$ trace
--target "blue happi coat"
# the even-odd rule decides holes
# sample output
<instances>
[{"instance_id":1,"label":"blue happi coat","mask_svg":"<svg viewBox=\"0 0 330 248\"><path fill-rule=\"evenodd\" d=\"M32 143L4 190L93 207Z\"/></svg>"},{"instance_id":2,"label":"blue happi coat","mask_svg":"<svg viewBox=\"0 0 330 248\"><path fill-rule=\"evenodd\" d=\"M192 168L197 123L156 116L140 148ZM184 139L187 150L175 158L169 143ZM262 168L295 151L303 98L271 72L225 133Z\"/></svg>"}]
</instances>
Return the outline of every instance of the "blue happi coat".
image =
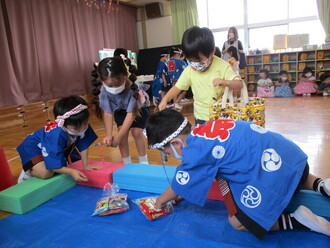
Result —
<instances>
[{"instance_id":1,"label":"blue happi coat","mask_svg":"<svg viewBox=\"0 0 330 248\"><path fill-rule=\"evenodd\" d=\"M67 165L67 160L66 155L71 151L68 151L73 144L80 151L87 149L97 138L97 136L93 130L89 125L86 131L83 138L77 137L75 143L70 139L70 135L58 126L56 122L50 122L44 127L27 136L25 140L17 147L17 149L20 155L23 166L27 163L33 158L39 155L42 155L45 163L46 169L58 169L62 167Z\"/></svg>"},{"instance_id":2,"label":"blue happi coat","mask_svg":"<svg viewBox=\"0 0 330 248\"><path fill-rule=\"evenodd\" d=\"M235 202L242 211L265 229L270 230L290 201L298 185L307 162L307 155L295 144L281 135L267 130L259 126L248 122L228 120L219 120L215 121L209 121L204 125L197 126L186 139L187 145L183 150L183 161L177 168L176 175L173 179L171 186L175 193L191 202L203 206L211 185L215 177L221 177L228 182Z\"/></svg>"}]
</instances>

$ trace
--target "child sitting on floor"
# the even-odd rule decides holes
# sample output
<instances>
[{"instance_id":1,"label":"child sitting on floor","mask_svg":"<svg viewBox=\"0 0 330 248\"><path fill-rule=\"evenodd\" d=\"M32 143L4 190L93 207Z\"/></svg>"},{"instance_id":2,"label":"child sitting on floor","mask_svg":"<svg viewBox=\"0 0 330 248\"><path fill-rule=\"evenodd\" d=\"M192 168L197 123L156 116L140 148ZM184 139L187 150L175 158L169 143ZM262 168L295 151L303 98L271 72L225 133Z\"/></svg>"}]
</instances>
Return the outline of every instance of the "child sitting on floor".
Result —
<instances>
[{"instance_id":1,"label":"child sitting on floor","mask_svg":"<svg viewBox=\"0 0 330 248\"><path fill-rule=\"evenodd\" d=\"M149 148L156 149L182 160L181 164L177 167L176 172L171 184L162 195L157 198L155 205L157 209L164 207L168 201L175 199L178 195L195 204L203 206L214 178L218 180L229 214L229 222L235 229L249 231L261 240L268 231L302 228L325 234L330 236L330 224L327 220L312 213L308 208L301 206L292 214L283 214L293 195L302 188L318 191L326 197L330 197L330 178L326 179L318 178L309 173L309 167L307 161L307 155L295 144L278 133L272 132L249 122L229 120L221 120L209 121L191 130L191 125L183 115L173 110L164 110L150 116L146 125L146 132Z\"/></svg>"},{"instance_id":2,"label":"child sitting on floor","mask_svg":"<svg viewBox=\"0 0 330 248\"><path fill-rule=\"evenodd\" d=\"M294 89L294 93L297 94L299 94L305 96L311 96L311 93L315 93L317 87L315 81L316 80L314 76L313 75L313 70L309 67L305 67L303 71L303 73L302 77L299 82Z\"/></svg>"},{"instance_id":3,"label":"child sitting on floor","mask_svg":"<svg viewBox=\"0 0 330 248\"><path fill-rule=\"evenodd\" d=\"M272 80L269 77L269 72L267 69L264 69L260 70L260 75L259 73L260 78L257 83L257 96L260 97L274 97L274 88Z\"/></svg>"},{"instance_id":4,"label":"child sitting on floor","mask_svg":"<svg viewBox=\"0 0 330 248\"><path fill-rule=\"evenodd\" d=\"M18 179L18 183L25 181L33 176L38 178L45 179L52 177L55 173L59 173L71 175L77 181L87 181L88 179L85 174L77 170L67 167L67 164L71 162L70 155L76 148L79 150L83 164L84 170L91 170L101 168L98 166L88 164L88 147L98 138L88 122L89 118L88 106L83 98L76 96L70 96L61 99L56 102L53 109L56 120L47 124L41 129L27 136L25 140L17 147L17 149L22 160L23 169Z\"/></svg>"},{"instance_id":5,"label":"child sitting on floor","mask_svg":"<svg viewBox=\"0 0 330 248\"><path fill-rule=\"evenodd\" d=\"M318 88L316 93L323 94L323 96L329 96L330 94L330 73L323 73L320 77L321 83Z\"/></svg>"},{"instance_id":6,"label":"child sitting on floor","mask_svg":"<svg viewBox=\"0 0 330 248\"><path fill-rule=\"evenodd\" d=\"M279 72L279 77L280 77L276 83L275 81L275 87L276 85L275 92L275 97L292 97L292 91L290 87L289 86L288 74L287 71L283 70Z\"/></svg>"}]
</instances>

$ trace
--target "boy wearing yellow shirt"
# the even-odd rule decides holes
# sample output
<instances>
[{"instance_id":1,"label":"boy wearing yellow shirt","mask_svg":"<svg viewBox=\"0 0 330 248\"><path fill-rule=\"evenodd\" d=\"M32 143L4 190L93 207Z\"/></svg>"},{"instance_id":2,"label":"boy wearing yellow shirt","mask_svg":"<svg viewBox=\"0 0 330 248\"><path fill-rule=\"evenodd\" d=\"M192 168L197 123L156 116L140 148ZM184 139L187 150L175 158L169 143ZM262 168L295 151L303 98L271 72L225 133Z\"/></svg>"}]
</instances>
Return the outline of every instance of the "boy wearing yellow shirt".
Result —
<instances>
[{"instance_id":1,"label":"boy wearing yellow shirt","mask_svg":"<svg viewBox=\"0 0 330 248\"><path fill-rule=\"evenodd\" d=\"M232 69L228 63L214 55L215 51L215 46L214 37L210 29L195 26L186 30L183 36L182 43L182 49L187 59L188 65L181 75L178 81L164 97L158 108L162 110L166 108L166 104L170 101L182 91L187 91L191 86L194 100L194 108L195 124L201 124L209 120L209 106L213 105L223 94L225 87L227 87L233 90L240 90L242 87L242 81L239 76Z\"/></svg>"}]
</instances>

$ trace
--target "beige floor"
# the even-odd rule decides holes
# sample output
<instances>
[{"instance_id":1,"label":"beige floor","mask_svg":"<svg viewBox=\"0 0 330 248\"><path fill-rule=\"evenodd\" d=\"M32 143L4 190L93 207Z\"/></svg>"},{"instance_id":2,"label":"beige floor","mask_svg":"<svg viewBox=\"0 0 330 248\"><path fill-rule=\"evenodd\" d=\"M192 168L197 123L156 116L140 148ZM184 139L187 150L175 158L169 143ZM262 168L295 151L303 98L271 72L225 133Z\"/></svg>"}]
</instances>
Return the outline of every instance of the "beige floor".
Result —
<instances>
[{"instance_id":1,"label":"beige floor","mask_svg":"<svg viewBox=\"0 0 330 248\"><path fill-rule=\"evenodd\" d=\"M279 132L296 143L308 154L310 167L312 173L322 177L330 177L330 117L330 97L315 96L311 97L275 98L266 99L266 128L272 131ZM26 135L42 127L42 122L38 125L33 125L25 127L9 129L0 132L0 145L4 148L5 154L14 178L16 180L21 170L21 161L15 148L16 148ZM106 161L117 162L122 162L118 148L103 148L103 152L99 147L90 146L90 160L102 160L102 152ZM104 126L92 113L90 122L99 137L98 142L102 142L102 138L104 135ZM159 152L152 150L148 150L149 163L156 164L160 164ZM193 123L192 102L184 104L183 114ZM138 156L133 139L129 137L132 160L134 162L138 162ZM178 165L179 161L173 158L169 158L168 165ZM0 211L0 218L9 215Z\"/></svg>"}]
</instances>

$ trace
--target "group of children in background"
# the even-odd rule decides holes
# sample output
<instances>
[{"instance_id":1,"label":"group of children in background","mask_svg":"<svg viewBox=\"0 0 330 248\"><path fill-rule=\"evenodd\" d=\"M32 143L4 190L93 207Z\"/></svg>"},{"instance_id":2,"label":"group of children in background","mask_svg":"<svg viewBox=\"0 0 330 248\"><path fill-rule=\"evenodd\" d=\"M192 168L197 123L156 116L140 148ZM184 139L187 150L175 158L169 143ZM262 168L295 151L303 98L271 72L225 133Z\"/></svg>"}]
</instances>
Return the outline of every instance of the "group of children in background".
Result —
<instances>
[{"instance_id":1,"label":"group of children in background","mask_svg":"<svg viewBox=\"0 0 330 248\"><path fill-rule=\"evenodd\" d=\"M175 85L181 75L183 71L187 66L187 64L184 59L182 55L182 51L178 48L172 47L169 53L168 49L163 49L159 60L155 77L152 87L153 102L154 106L158 106L161 100L171 88L171 87ZM189 101L185 97L186 91L182 91L180 94L173 99L174 103L170 102L168 103L167 108L175 108L180 110L184 107L179 102L185 102Z\"/></svg>"},{"instance_id":2,"label":"group of children in background","mask_svg":"<svg viewBox=\"0 0 330 248\"><path fill-rule=\"evenodd\" d=\"M295 95L311 96L311 93L322 94L325 96L330 95L330 73L325 73L321 74L320 78L321 84L317 85L315 76L313 74L313 70L309 67L305 67L302 73L302 77L295 87L293 89L293 93L289 84L288 75L287 71L280 71L278 80L273 85L273 81L269 77L269 70L265 69L260 70L260 78L257 83L257 97L292 97L294 92Z\"/></svg>"}]
</instances>

